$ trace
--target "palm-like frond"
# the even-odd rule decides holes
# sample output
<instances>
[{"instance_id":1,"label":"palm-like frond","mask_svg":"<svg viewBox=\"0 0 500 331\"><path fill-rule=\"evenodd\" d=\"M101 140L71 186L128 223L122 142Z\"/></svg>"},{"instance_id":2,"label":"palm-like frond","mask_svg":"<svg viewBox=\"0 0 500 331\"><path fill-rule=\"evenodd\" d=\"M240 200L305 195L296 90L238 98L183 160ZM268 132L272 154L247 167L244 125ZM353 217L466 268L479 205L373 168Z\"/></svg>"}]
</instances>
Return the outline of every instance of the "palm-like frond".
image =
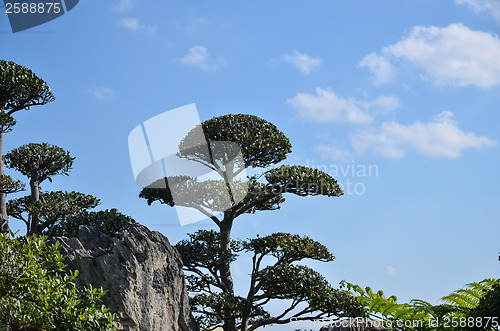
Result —
<instances>
[{"instance_id":1,"label":"palm-like frond","mask_svg":"<svg viewBox=\"0 0 500 331\"><path fill-rule=\"evenodd\" d=\"M470 309L475 308L488 291L492 290L495 285L500 284L500 279L489 278L479 282L475 282L466 284L464 288L457 290L450 294L442 298L443 301L451 305L457 306Z\"/></svg>"}]
</instances>

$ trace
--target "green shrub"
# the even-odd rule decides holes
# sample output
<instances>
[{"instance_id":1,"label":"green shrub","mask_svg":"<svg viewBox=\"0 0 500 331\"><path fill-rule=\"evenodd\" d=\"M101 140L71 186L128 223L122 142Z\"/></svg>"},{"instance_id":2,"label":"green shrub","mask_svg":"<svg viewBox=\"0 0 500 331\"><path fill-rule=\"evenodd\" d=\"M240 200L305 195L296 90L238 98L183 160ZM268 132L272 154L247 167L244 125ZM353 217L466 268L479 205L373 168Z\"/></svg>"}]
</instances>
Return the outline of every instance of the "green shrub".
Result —
<instances>
[{"instance_id":1,"label":"green shrub","mask_svg":"<svg viewBox=\"0 0 500 331\"><path fill-rule=\"evenodd\" d=\"M82 289L76 287L74 280L78 275L78 271L67 274L63 271L66 266L63 262L64 258L59 251L59 243L51 244L46 243L47 236L35 236L15 238L11 235L0 235L0 331L9 327L13 330L116 330L114 323L115 316L105 307L99 304L100 299L104 294L103 288L97 289L91 287Z\"/></svg>"},{"instance_id":2,"label":"green shrub","mask_svg":"<svg viewBox=\"0 0 500 331\"><path fill-rule=\"evenodd\" d=\"M73 237L77 235L79 226L82 225L91 226L96 230L106 234L111 237L122 238L130 229L130 225L137 222L130 217L120 213L115 209L96 212L90 212L84 211L72 216L69 216L60 222L56 224L45 233L51 237L60 236Z\"/></svg>"}]
</instances>

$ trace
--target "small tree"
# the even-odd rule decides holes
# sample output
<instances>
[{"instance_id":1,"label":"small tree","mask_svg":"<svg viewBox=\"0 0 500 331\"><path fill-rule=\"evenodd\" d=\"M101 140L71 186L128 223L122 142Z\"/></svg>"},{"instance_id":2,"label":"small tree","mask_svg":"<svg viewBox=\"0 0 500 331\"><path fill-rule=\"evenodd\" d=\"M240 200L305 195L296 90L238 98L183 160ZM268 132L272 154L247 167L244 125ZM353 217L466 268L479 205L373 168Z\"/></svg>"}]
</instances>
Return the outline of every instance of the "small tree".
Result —
<instances>
[{"instance_id":1,"label":"small tree","mask_svg":"<svg viewBox=\"0 0 500 331\"><path fill-rule=\"evenodd\" d=\"M203 132L208 143L208 149L196 144L198 128L193 129L180 143L178 156L200 163L220 174L226 183L210 181L199 182L195 179L183 176L162 179L141 191L140 197L145 198L149 205L155 201L173 206L193 207L201 211L209 209L222 212L222 218L207 213L219 228L219 236L205 239L192 236L192 249L199 249L199 254L204 255L204 244L218 245L217 265L212 265L211 259L184 263L195 273L195 278L190 278L195 289L203 280L204 269L212 270L212 275L218 282L208 284L218 287L222 293L213 296L209 295L201 305L212 306L212 312L201 311L219 323L223 323L225 331L246 330L254 329L256 325L290 322L295 315L289 314L296 306L296 302L309 302L310 306L306 313L324 310L329 313L342 311L339 306L333 305L330 311L323 303L330 302L347 302L342 292L325 290L321 299L307 296L306 291L315 292L312 288L306 288L290 290L290 295L276 294L280 284L285 286L287 282L301 279L311 281L307 285L316 284L321 288L328 288L318 275L308 268L295 266L290 263L281 262L266 269L255 268L253 284L246 298L240 298L235 295L230 266L234 259L233 243L231 239L231 232L234 221L240 215L259 211L279 209L284 200L283 193L292 193L300 196L319 195L334 197L344 194L335 179L321 171L302 166L282 166L265 170L262 176L252 176L247 179L248 193L243 199L234 199L234 186L242 183L227 183L245 168L267 168L282 162L291 151L291 145L287 137L272 124L255 116L238 114L216 117L202 123ZM262 307L267 301L259 291L267 291L269 298L292 300L292 308L281 315L264 317L261 311ZM271 243L274 237L268 237L265 241L259 240L247 242L245 249L258 255L265 252L265 245ZM213 142L232 142L241 148L242 160L235 159L233 150L213 148ZM232 204L229 208L218 208L218 192L222 187L230 192ZM279 246L275 246L276 251L267 251L266 255L280 254L281 250L291 249L296 244L284 233ZM196 194L194 200L184 199L173 200L172 187L161 183L168 183L179 193L184 185L188 199L192 190L204 194ZM298 257L313 257L307 253L306 247L298 245ZM325 252L319 259L327 260L331 257ZM222 309L213 316L213 307L218 306ZM351 312L355 310L349 306L345 306L343 311ZM308 315L298 314L303 318L315 318L313 314Z\"/></svg>"},{"instance_id":2,"label":"small tree","mask_svg":"<svg viewBox=\"0 0 500 331\"><path fill-rule=\"evenodd\" d=\"M17 238L13 239L3 233L0 237L0 329L19 330L111 330L116 330L114 323L115 316L111 314L107 308L98 304L104 293L103 288L96 289L91 287L79 289L74 285L74 279L78 276L78 272L65 273L64 257L60 253L58 243L51 245L47 244L45 236L34 236Z\"/></svg>"},{"instance_id":3,"label":"small tree","mask_svg":"<svg viewBox=\"0 0 500 331\"><path fill-rule=\"evenodd\" d=\"M10 132L16 123L15 119L12 117L13 113L23 109L28 109L32 106L39 105L43 105L55 100L50 89L45 82L30 70L13 62L9 61L0 60L0 177L4 175L3 142L3 137L4 133ZM1 191L0 194L0 233L6 233L8 229L8 218L6 206L6 192ZM2 181L7 181L7 186L10 183L8 179L2 178Z\"/></svg>"},{"instance_id":4,"label":"small tree","mask_svg":"<svg viewBox=\"0 0 500 331\"><path fill-rule=\"evenodd\" d=\"M45 143L29 143L13 150L5 156L7 166L17 170L30 179L31 195L10 201L8 205L8 209L9 215L22 220L26 223L28 236L33 233L41 234L44 229L49 227L66 216L77 213L85 209L94 207L99 204L99 200L92 196L76 192L59 192L41 193L41 183L46 180L52 181L51 177L59 174L67 175L72 167L74 158L70 156L70 153L59 147ZM24 217L22 213L28 213L28 217Z\"/></svg>"}]
</instances>

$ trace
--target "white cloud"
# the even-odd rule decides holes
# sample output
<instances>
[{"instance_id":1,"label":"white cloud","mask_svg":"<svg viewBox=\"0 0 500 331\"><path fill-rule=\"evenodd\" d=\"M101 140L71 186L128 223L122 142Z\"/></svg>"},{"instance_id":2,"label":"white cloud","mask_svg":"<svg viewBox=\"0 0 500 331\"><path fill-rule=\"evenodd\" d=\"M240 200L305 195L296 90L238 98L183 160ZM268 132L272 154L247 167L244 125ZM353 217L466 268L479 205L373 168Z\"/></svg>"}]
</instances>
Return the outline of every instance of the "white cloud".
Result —
<instances>
[{"instance_id":1,"label":"white cloud","mask_svg":"<svg viewBox=\"0 0 500 331\"><path fill-rule=\"evenodd\" d=\"M382 55L370 54L361 61L360 66L368 67L375 75L375 81L381 83L387 78L386 73L391 71L386 69L387 63L396 58L403 59L424 71L422 77L438 85L450 85L459 87L470 86L478 86L484 88L500 83L500 40L498 36L479 31L474 31L461 24L451 24L450 26L443 28L433 26L429 27L418 26L413 28L410 34L397 43L383 48Z\"/></svg>"},{"instance_id":2,"label":"white cloud","mask_svg":"<svg viewBox=\"0 0 500 331\"><path fill-rule=\"evenodd\" d=\"M119 20L119 24L123 27L129 30L137 32L142 31L150 32L154 32L156 30L156 26L154 26L143 24L139 22L138 18L130 17L124 17Z\"/></svg>"},{"instance_id":3,"label":"white cloud","mask_svg":"<svg viewBox=\"0 0 500 331\"><path fill-rule=\"evenodd\" d=\"M497 23L500 24L500 0L454 0L459 4L463 4L468 5L473 8L476 13L485 13L493 16Z\"/></svg>"},{"instance_id":4,"label":"white cloud","mask_svg":"<svg viewBox=\"0 0 500 331\"><path fill-rule=\"evenodd\" d=\"M122 12L126 12L130 11L133 7L134 5L134 1L132 0L119 0L112 8L113 11Z\"/></svg>"},{"instance_id":5,"label":"white cloud","mask_svg":"<svg viewBox=\"0 0 500 331\"><path fill-rule=\"evenodd\" d=\"M360 152L371 151L376 154L391 158L399 158L404 156L408 151L413 150L431 157L456 158L460 156L465 149L476 149L489 147L497 145L497 141L491 139L483 136L478 136L471 132L464 132L458 126L457 122L453 120L454 114L448 111L444 111L434 117L432 121L425 123L418 121L408 125L401 124L394 121L383 123L380 129L376 130L366 130L357 132L351 139L352 144L355 149Z\"/></svg>"},{"instance_id":6,"label":"white cloud","mask_svg":"<svg viewBox=\"0 0 500 331\"><path fill-rule=\"evenodd\" d=\"M393 80L395 76L395 68L387 58L383 56L380 56L374 53L371 53L364 58L359 64L360 67L367 67L374 75L374 84L378 85L389 82Z\"/></svg>"},{"instance_id":7,"label":"white cloud","mask_svg":"<svg viewBox=\"0 0 500 331\"><path fill-rule=\"evenodd\" d=\"M345 150L335 147L324 144L320 144L314 148L314 151L319 152L322 158L325 159L329 159L337 161L343 161L351 159L353 157L351 152L347 150Z\"/></svg>"},{"instance_id":8,"label":"white cloud","mask_svg":"<svg viewBox=\"0 0 500 331\"><path fill-rule=\"evenodd\" d=\"M95 98L100 99L105 99L112 98L116 96L116 92L113 90L109 88L105 87L95 87L87 90L87 94L88 93L94 96Z\"/></svg>"},{"instance_id":9,"label":"white cloud","mask_svg":"<svg viewBox=\"0 0 500 331\"><path fill-rule=\"evenodd\" d=\"M384 274L390 276L394 276L396 274L397 270L395 267L388 265L387 264L384 268Z\"/></svg>"},{"instance_id":10,"label":"white cloud","mask_svg":"<svg viewBox=\"0 0 500 331\"><path fill-rule=\"evenodd\" d=\"M189 49L188 53L178 60L183 64L190 66L196 66L204 70L210 71L218 69L219 65L225 64L225 60L223 58L219 57L215 59L212 59L206 47L202 46L195 46Z\"/></svg>"},{"instance_id":11,"label":"white cloud","mask_svg":"<svg viewBox=\"0 0 500 331\"><path fill-rule=\"evenodd\" d=\"M318 67L322 64L323 60L320 58L314 58L306 54L303 54L296 50L295 50L290 54L285 56L285 60L299 69L299 71L305 74L309 74L312 70Z\"/></svg>"},{"instance_id":12,"label":"white cloud","mask_svg":"<svg viewBox=\"0 0 500 331\"><path fill-rule=\"evenodd\" d=\"M296 109L298 118L314 122L346 122L364 124L371 122L374 115L391 111L400 106L398 97L388 96L379 97L372 101L361 101L354 98L346 98L337 96L333 90L329 88L325 89L320 88L316 88L316 95L307 93L299 93L294 97L287 100L287 103Z\"/></svg>"}]
</instances>

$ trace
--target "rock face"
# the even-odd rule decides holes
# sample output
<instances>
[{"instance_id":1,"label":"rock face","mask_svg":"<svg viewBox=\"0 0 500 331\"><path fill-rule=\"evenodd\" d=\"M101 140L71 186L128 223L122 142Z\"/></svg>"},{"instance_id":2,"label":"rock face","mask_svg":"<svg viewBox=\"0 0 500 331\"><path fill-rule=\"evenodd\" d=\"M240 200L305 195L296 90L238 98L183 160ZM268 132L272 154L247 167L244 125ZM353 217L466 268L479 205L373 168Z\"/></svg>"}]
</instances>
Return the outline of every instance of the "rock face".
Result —
<instances>
[{"instance_id":1,"label":"rock face","mask_svg":"<svg viewBox=\"0 0 500 331\"><path fill-rule=\"evenodd\" d=\"M91 284L95 287L103 287L107 292L103 298L103 302L112 312L118 314L119 330L149 331L153 330L178 331L198 331L199 329L191 313L182 268L182 262L177 252L170 244L167 238L158 232L153 232L141 225L133 224L129 234L122 240L109 237L88 227L81 226L77 237L71 238L62 237L56 238L61 244L61 253L67 256L66 262L70 270L79 270L79 275L76 279L77 285L86 285Z\"/></svg>"},{"instance_id":2,"label":"rock face","mask_svg":"<svg viewBox=\"0 0 500 331\"><path fill-rule=\"evenodd\" d=\"M387 331L380 323L374 321L370 321L365 319L356 319L352 319L340 320L333 324L327 326L323 326L319 331Z\"/></svg>"}]
</instances>

